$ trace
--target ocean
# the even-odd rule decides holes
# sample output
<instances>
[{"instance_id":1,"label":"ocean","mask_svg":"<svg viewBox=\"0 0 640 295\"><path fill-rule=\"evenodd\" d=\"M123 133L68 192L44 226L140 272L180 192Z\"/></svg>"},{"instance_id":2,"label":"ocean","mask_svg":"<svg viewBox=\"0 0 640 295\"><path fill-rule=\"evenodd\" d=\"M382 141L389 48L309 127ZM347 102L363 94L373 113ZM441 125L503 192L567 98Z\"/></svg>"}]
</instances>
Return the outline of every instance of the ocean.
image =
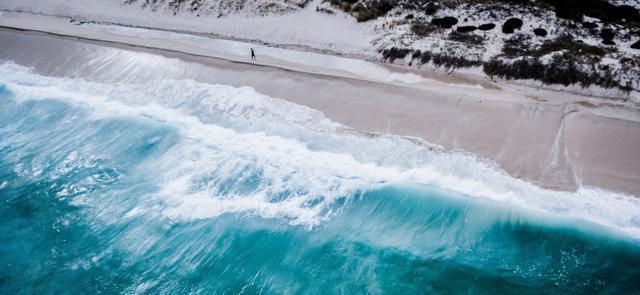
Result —
<instances>
[{"instance_id":1,"label":"ocean","mask_svg":"<svg viewBox=\"0 0 640 295\"><path fill-rule=\"evenodd\" d=\"M576 294L581 293L640 294L640 198L585 187L576 192L561 192L544 189L510 176L491 163L462 152L446 152L435 146L398 136L361 134L324 117L321 112L257 93L252 88L205 84L187 80L161 80L135 84L90 82L77 78L44 77L25 67L6 61L0 67L0 294L502 294Z\"/></svg>"}]
</instances>

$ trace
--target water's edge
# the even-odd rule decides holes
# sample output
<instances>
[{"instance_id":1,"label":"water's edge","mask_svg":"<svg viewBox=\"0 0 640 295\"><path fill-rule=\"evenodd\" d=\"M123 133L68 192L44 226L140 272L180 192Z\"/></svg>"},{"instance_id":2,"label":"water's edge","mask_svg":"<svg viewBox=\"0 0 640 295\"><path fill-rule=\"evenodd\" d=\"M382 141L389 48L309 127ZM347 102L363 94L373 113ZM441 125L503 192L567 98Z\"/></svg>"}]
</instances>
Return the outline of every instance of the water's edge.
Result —
<instances>
[{"instance_id":1,"label":"water's edge","mask_svg":"<svg viewBox=\"0 0 640 295\"><path fill-rule=\"evenodd\" d=\"M318 109L331 119L364 132L387 133L426 139L449 150L465 150L496 162L510 174L547 188L574 191L582 187L600 187L610 190L640 195L640 169L640 150L632 148L640 144L640 129L637 122L595 115L589 108L578 105L559 106L536 102L516 104L479 99L452 97L435 92L428 92L347 79L336 79L304 73L283 71L170 52L91 42L30 33L0 30L3 49L0 54L0 59L10 59L24 65L34 67L37 72L47 75L65 77L81 77L94 81L110 82L125 81L139 82L164 78L191 79L202 82L239 86L250 85L260 92ZM597 112L609 114L617 109L603 107ZM487 116L498 112L502 116Z\"/></svg>"}]
</instances>

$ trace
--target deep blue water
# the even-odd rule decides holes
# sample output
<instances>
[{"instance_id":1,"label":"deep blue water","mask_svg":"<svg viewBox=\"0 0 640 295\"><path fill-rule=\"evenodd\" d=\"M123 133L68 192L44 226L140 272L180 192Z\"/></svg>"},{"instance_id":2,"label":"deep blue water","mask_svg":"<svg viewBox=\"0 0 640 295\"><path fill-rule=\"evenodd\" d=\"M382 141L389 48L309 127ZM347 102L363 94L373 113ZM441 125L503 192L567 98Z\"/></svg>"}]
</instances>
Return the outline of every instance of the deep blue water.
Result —
<instances>
[{"instance_id":1,"label":"deep blue water","mask_svg":"<svg viewBox=\"0 0 640 295\"><path fill-rule=\"evenodd\" d=\"M391 177L403 168L382 169L405 155L390 157L382 152L371 164L366 159L348 155L350 137L298 130L267 116L267 124L252 117L181 104L168 105L158 97L138 97L141 93L132 91L131 97L122 97L128 86L120 85L121 91L103 91L83 81L53 80L19 71L20 78L6 76L14 67L5 68L0 81L0 292L4 294L116 294L120 293L209 294L283 294L439 293L490 294L576 294L581 293L640 294L640 241L630 233L597 222L551 211L533 210L460 192L455 185L445 187L419 181L420 177ZM376 139L352 139L360 144L377 144ZM183 114L189 108L199 121Z\"/></svg>"}]
</instances>

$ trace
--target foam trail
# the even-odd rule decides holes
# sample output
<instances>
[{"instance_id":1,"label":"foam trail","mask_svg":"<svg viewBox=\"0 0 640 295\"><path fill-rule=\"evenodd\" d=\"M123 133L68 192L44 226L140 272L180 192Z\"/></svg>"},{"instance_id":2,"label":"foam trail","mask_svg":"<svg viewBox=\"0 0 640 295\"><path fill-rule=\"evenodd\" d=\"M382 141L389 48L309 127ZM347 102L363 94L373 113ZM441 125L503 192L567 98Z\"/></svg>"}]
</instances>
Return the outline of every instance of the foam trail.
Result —
<instances>
[{"instance_id":1,"label":"foam trail","mask_svg":"<svg viewBox=\"0 0 640 295\"><path fill-rule=\"evenodd\" d=\"M541 189L525 182L510 177L503 172L468 156L429 151L391 137L370 139L351 134L334 135L345 128L326 119L317 111L259 94L249 88L236 88L220 85L205 85L190 81L164 81L135 85L118 84L109 85L38 76L15 64L4 64L0 73L9 89L17 93L17 99L47 98L60 99L90 109L94 117L125 116L150 118L177 128L186 139L175 158L168 157L164 162L170 164L165 167L157 167L158 171L167 171L169 182L165 191L174 196L186 193L188 185L211 171L211 166L220 165L218 156L213 158L200 148L215 147L224 152L233 151L228 157L242 157L247 161L255 161L260 165L258 171L273 178L274 184L288 178L285 187L268 187L272 192L261 191L262 196L253 196L259 200L286 191L313 191L289 206L299 207L304 203L319 198L322 192L335 191L323 197L329 204L338 196L380 184L397 183L419 183L456 191L471 197L488 199L542 213L554 213L564 217L589 220L636 236L640 236L640 228L631 220L637 220L640 209L640 203L636 198L592 189L582 189L576 193L558 192ZM397 155L398 151L421 157L418 161L390 164L384 161L391 155ZM197 161L182 163L183 149L199 156ZM360 149L373 146L382 147L360 158L353 156ZM283 138L303 129L318 133L291 139ZM242 203L224 200L230 211L244 210ZM306 222L317 223L313 216L319 212L305 214L293 210ZM329 132L339 143L324 144L318 143ZM319 179L302 174L322 171L327 177ZM214 216L222 212L206 214L200 210L193 216ZM267 213L267 207L262 207L264 216L274 216L279 214ZM205 202L203 198L190 198L185 203L198 201ZM248 132L240 133L223 126L226 125ZM350 146L335 146L348 141ZM175 210L168 210L174 214L184 216ZM220 202L214 198L208 198L209 202ZM286 128L293 131L273 131ZM321 150L310 149L317 145ZM256 204L255 200L245 204ZM205 206L187 205L201 208Z\"/></svg>"}]
</instances>

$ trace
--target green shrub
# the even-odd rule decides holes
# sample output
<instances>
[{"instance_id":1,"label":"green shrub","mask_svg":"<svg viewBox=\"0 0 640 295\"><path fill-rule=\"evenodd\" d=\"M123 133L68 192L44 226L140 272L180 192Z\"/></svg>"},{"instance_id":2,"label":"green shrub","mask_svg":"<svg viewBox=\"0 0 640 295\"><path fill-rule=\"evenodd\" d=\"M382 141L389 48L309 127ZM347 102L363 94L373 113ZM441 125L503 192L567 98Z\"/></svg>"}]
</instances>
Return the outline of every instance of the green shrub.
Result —
<instances>
[{"instance_id":1,"label":"green shrub","mask_svg":"<svg viewBox=\"0 0 640 295\"><path fill-rule=\"evenodd\" d=\"M498 58L494 58L483 64L483 71L488 75L492 77L496 76L505 79L528 79L539 80L546 84L560 84L566 86L578 84L583 87L587 87L591 85L597 85L606 88L612 88L616 87L622 90L629 91L629 86L620 84L615 78L611 70L606 68L602 68L598 71L594 69L589 71L581 70L579 66L582 62L574 56L567 53L554 56L551 62L547 64L542 63L537 57L526 57L513 62L503 61Z\"/></svg>"},{"instance_id":2,"label":"green shrub","mask_svg":"<svg viewBox=\"0 0 640 295\"><path fill-rule=\"evenodd\" d=\"M434 18L431 23L442 28L448 29L452 27L458 23L458 19L454 17L448 16L447 17L439 18Z\"/></svg>"},{"instance_id":3,"label":"green shrub","mask_svg":"<svg viewBox=\"0 0 640 295\"><path fill-rule=\"evenodd\" d=\"M474 45L479 45L483 44L484 40L485 39L481 36L473 34L468 34L456 32L453 32L449 34L448 39L454 41L467 44Z\"/></svg>"},{"instance_id":4,"label":"green shrub","mask_svg":"<svg viewBox=\"0 0 640 295\"><path fill-rule=\"evenodd\" d=\"M537 50L533 51L531 55L538 57L546 55L550 53L564 50L575 56L590 56L601 57L608 53L612 51L612 49L605 49L595 46L590 45L575 41L571 36L565 35L553 40L548 41L538 48Z\"/></svg>"},{"instance_id":5,"label":"green shrub","mask_svg":"<svg viewBox=\"0 0 640 295\"><path fill-rule=\"evenodd\" d=\"M528 36L524 35L516 35L516 36L506 40L504 42L502 50L503 54L508 57L515 57L532 55L534 51L531 46L528 40Z\"/></svg>"},{"instance_id":6,"label":"green shrub","mask_svg":"<svg viewBox=\"0 0 640 295\"><path fill-rule=\"evenodd\" d=\"M482 62L478 60L470 60L463 57L448 55L440 53L435 54L428 51L424 51L420 56L418 61L422 64L425 64L431 62L433 63L435 67L444 67L445 69L458 68L466 68L471 67L478 66L482 65Z\"/></svg>"},{"instance_id":7,"label":"green shrub","mask_svg":"<svg viewBox=\"0 0 640 295\"><path fill-rule=\"evenodd\" d=\"M354 5L351 5L351 9L346 12L349 12L355 16L358 22L362 22L377 18L378 17L384 15L389 11L394 8L398 1L399 0L368 0L370 1L359 2Z\"/></svg>"},{"instance_id":8,"label":"green shrub","mask_svg":"<svg viewBox=\"0 0 640 295\"><path fill-rule=\"evenodd\" d=\"M385 49L381 51L383 58L384 61L387 61L392 63L396 59L404 59L412 50L410 49L393 47L389 49Z\"/></svg>"},{"instance_id":9,"label":"green shrub","mask_svg":"<svg viewBox=\"0 0 640 295\"><path fill-rule=\"evenodd\" d=\"M430 35L430 34L438 29L436 26L429 24L415 23L411 26L410 30L415 34L421 37L425 37Z\"/></svg>"}]
</instances>

